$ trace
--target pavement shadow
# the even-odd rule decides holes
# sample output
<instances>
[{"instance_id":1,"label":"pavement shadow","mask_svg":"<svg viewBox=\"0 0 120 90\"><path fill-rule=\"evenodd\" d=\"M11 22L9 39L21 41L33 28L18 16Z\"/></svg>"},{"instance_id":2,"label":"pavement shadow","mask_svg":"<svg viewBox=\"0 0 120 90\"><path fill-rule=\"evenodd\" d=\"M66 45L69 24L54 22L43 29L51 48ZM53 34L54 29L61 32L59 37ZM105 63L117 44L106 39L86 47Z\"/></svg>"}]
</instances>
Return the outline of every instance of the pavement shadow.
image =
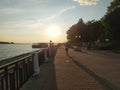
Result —
<instances>
[{"instance_id":1,"label":"pavement shadow","mask_svg":"<svg viewBox=\"0 0 120 90\"><path fill-rule=\"evenodd\" d=\"M42 65L41 65L40 69L41 68L40 78L41 82L41 88L38 90L57 90L57 85L56 76L55 63L54 65L55 59L55 58L57 51L58 47L56 46L54 51L54 55L48 59L48 62L47 62Z\"/></svg>"},{"instance_id":2,"label":"pavement shadow","mask_svg":"<svg viewBox=\"0 0 120 90\"><path fill-rule=\"evenodd\" d=\"M74 48L73 50L76 52L87 54L88 54L85 49L79 48Z\"/></svg>"},{"instance_id":3,"label":"pavement shadow","mask_svg":"<svg viewBox=\"0 0 120 90\"><path fill-rule=\"evenodd\" d=\"M44 63L43 66L40 67L42 67L41 72L40 78L41 80L41 85L42 83L41 88L40 90L57 90L57 85L56 78L56 74L54 62L54 58L50 61L52 62Z\"/></svg>"},{"instance_id":4,"label":"pavement shadow","mask_svg":"<svg viewBox=\"0 0 120 90\"><path fill-rule=\"evenodd\" d=\"M55 57L57 50L57 48L55 48L55 53L53 57L49 58L47 62L45 62L40 65L40 74L36 76L30 78L26 84L24 85L23 86L20 90L57 90L56 74L55 66L54 62L55 60L54 56Z\"/></svg>"},{"instance_id":5,"label":"pavement shadow","mask_svg":"<svg viewBox=\"0 0 120 90\"><path fill-rule=\"evenodd\" d=\"M113 85L112 83L105 79L99 76L93 71L92 71L88 68L82 64L78 61L73 58L72 56L68 55L68 56L75 64L86 72L91 76L94 78L102 85L107 89L105 90L120 90L117 86Z\"/></svg>"},{"instance_id":6,"label":"pavement shadow","mask_svg":"<svg viewBox=\"0 0 120 90\"><path fill-rule=\"evenodd\" d=\"M40 74L34 77L31 77L25 85L23 85L23 87L19 90L57 90L56 76L56 72L54 63L54 59L50 59L52 60L49 62L44 63L40 65Z\"/></svg>"}]
</instances>

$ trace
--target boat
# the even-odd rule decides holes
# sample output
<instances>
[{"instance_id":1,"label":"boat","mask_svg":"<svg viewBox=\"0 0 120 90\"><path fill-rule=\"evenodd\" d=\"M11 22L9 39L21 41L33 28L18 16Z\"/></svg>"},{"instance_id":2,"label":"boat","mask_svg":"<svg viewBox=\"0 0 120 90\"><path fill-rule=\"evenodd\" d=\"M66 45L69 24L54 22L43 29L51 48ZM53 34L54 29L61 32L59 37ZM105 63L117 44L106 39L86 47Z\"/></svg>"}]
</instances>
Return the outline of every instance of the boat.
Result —
<instances>
[{"instance_id":1,"label":"boat","mask_svg":"<svg viewBox=\"0 0 120 90\"><path fill-rule=\"evenodd\" d=\"M32 48L44 48L48 47L48 44L46 43L36 43L32 45Z\"/></svg>"}]
</instances>

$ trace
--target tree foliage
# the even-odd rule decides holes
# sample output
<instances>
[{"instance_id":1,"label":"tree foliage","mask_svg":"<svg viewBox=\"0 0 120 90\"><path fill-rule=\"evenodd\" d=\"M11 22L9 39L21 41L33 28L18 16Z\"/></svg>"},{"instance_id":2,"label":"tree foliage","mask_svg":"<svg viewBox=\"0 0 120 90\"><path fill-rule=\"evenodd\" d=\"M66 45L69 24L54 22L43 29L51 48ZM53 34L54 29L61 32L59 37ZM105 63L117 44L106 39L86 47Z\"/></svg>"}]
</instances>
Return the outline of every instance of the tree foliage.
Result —
<instances>
[{"instance_id":1,"label":"tree foliage","mask_svg":"<svg viewBox=\"0 0 120 90\"><path fill-rule=\"evenodd\" d=\"M97 40L100 40L101 42L105 40L105 39L109 39L112 40L112 43L114 47L120 47L120 41L119 43L120 35L120 0L113 0L110 5L110 7L109 5L107 11L106 15L105 15L101 18L102 19L97 21L93 20L89 21L86 23L85 24L81 18L78 23L73 25L67 32L67 39L70 41L75 43L76 41L76 43L81 42L93 42Z\"/></svg>"},{"instance_id":2,"label":"tree foliage","mask_svg":"<svg viewBox=\"0 0 120 90\"><path fill-rule=\"evenodd\" d=\"M67 39L72 42L79 42L77 41L81 40L81 33L82 29L86 26L85 25L82 19L80 19L77 24L75 24L71 27L70 28L67 32Z\"/></svg>"},{"instance_id":3,"label":"tree foliage","mask_svg":"<svg viewBox=\"0 0 120 90\"><path fill-rule=\"evenodd\" d=\"M109 6L106 14L103 18L103 22L104 22L106 27L109 27L109 29L108 29L112 36L112 38L113 48L120 49L120 41L119 43L120 35L120 0L113 0L113 3L112 1L110 6Z\"/></svg>"},{"instance_id":4,"label":"tree foliage","mask_svg":"<svg viewBox=\"0 0 120 90\"><path fill-rule=\"evenodd\" d=\"M67 36L68 40L71 40L73 42L93 42L99 39L100 39L101 35L103 31L102 32L103 27L102 23L99 21L91 20L93 21L88 21L87 23L83 23L83 22L82 18L78 23L72 26L67 32Z\"/></svg>"}]
</instances>

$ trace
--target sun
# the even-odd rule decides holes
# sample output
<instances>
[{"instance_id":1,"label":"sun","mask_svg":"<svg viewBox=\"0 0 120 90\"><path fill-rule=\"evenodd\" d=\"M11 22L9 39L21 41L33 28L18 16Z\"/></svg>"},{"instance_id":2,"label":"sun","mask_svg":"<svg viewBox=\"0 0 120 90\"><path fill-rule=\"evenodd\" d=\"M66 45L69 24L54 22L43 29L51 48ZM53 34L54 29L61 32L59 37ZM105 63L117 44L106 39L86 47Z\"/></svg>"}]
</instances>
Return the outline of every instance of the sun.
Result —
<instances>
[{"instance_id":1,"label":"sun","mask_svg":"<svg viewBox=\"0 0 120 90\"><path fill-rule=\"evenodd\" d=\"M59 26L55 25L50 25L47 30L49 36L54 37L56 37L60 35L60 30Z\"/></svg>"}]
</instances>

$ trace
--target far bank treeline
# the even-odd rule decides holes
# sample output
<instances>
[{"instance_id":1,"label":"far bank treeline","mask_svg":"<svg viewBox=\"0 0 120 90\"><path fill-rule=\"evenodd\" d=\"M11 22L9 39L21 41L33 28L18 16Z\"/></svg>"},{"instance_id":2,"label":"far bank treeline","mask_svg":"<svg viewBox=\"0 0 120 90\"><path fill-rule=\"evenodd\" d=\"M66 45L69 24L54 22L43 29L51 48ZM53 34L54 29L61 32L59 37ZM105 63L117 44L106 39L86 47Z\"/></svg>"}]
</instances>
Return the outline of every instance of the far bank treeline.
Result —
<instances>
[{"instance_id":1,"label":"far bank treeline","mask_svg":"<svg viewBox=\"0 0 120 90\"><path fill-rule=\"evenodd\" d=\"M71 27L69 29L67 32L67 38L69 42L74 43L84 42L85 43L90 43L92 45L97 41L98 41L99 39L100 43L105 43L105 40L109 40L109 44L111 44L111 48L113 49L120 50L120 0L113 0L107 10L106 16L105 14L100 20L97 20L99 21L93 20L89 21L86 23L81 19L75 24Z\"/></svg>"},{"instance_id":2,"label":"far bank treeline","mask_svg":"<svg viewBox=\"0 0 120 90\"><path fill-rule=\"evenodd\" d=\"M8 42L0 41L0 44L14 44L14 42Z\"/></svg>"}]
</instances>

